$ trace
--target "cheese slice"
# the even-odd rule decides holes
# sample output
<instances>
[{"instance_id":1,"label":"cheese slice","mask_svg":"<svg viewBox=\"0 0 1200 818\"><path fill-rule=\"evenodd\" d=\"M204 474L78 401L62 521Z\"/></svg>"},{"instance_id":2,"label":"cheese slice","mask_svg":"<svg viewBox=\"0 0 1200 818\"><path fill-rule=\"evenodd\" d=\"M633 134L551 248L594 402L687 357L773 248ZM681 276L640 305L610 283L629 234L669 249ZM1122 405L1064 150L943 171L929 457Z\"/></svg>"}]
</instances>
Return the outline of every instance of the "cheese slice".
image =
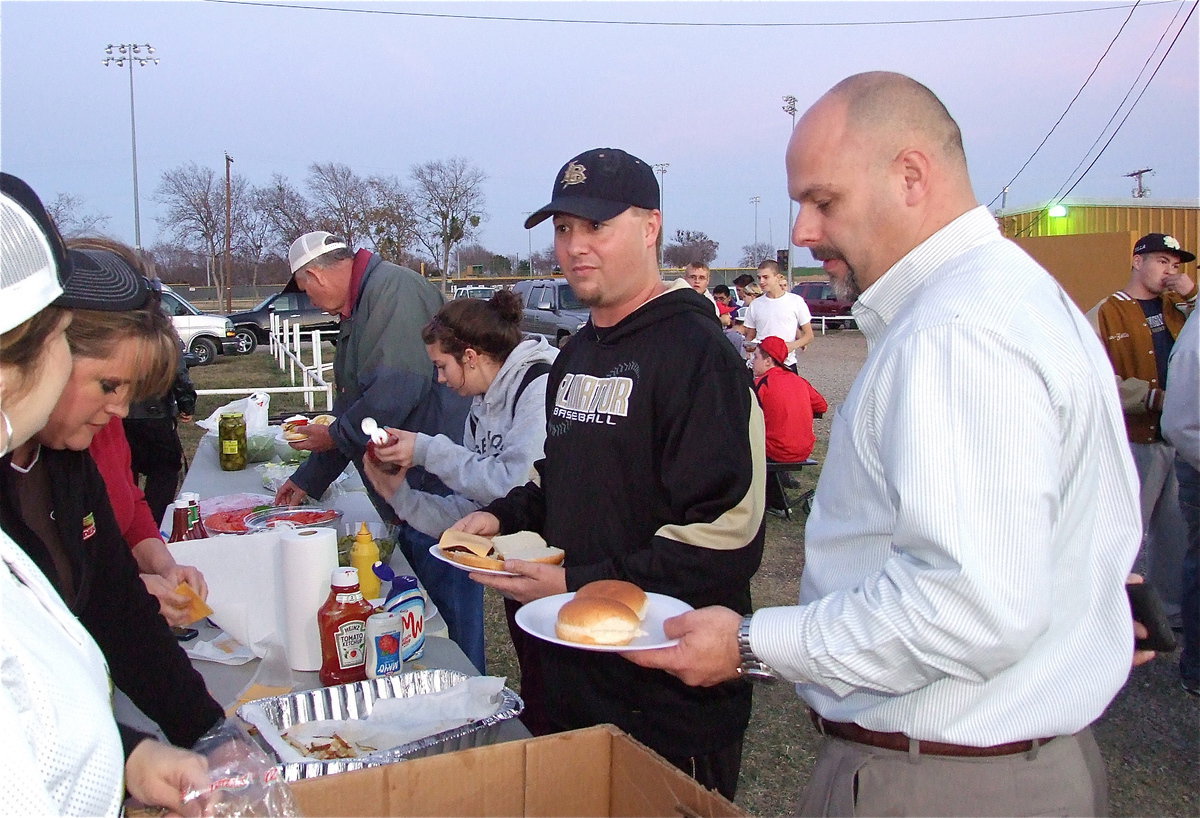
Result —
<instances>
[{"instance_id":1,"label":"cheese slice","mask_svg":"<svg viewBox=\"0 0 1200 818\"><path fill-rule=\"evenodd\" d=\"M439 540L439 547L444 550L456 547L460 547L480 557L487 557L493 554L493 539L456 530L446 530Z\"/></svg>"}]
</instances>

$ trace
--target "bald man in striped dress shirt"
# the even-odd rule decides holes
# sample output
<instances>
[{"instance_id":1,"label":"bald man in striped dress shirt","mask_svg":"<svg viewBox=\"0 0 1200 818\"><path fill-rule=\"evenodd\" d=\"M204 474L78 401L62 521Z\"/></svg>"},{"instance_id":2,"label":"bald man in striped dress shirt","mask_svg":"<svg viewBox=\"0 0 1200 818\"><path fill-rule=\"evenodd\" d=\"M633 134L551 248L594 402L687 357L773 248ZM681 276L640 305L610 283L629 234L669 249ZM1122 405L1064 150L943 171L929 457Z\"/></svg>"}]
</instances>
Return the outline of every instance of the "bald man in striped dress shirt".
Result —
<instances>
[{"instance_id":1,"label":"bald man in striped dress shirt","mask_svg":"<svg viewBox=\"0 0 1200 818\"><path fill-rule=\"evenodd\" d=\"M1089 728L1128 678L1134 635L1124 584L1139 543L1138 484L1109 362L1083 316L1051 277L998 231L994 218L974 199L958 126L930 89L902 75L877 72L846 78L815 103L796 126L787 154L789 194L801 205L792 238L822 261L841 297L858 296L853 312L868 341L868 356L845 401L834 413L829 448L807 527L805 563L798 606L760 609L748 616L710 607L667 621L666 635L682 639L678 647L627 655L631 661L672 671L691 685L775 675L795 683L825 741L799 811L809 815L1101 815L1108 809L1103 763Z\"/></svg>"}]
</instances>

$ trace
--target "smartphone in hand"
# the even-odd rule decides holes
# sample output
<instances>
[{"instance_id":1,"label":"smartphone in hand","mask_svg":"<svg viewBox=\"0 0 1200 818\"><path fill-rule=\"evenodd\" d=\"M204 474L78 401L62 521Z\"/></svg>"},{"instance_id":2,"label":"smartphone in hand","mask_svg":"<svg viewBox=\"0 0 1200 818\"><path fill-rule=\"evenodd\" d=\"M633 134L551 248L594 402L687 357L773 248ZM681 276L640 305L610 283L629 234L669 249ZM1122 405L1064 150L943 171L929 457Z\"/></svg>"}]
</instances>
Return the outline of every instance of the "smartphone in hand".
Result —
<instances>
[{"instance_id":1,"label":"smartphone in hand","mask_svg":"<svg viewBox=\"0 0 1200 818\"><path fill-rule=\"evenodd\" d=\"M1177 643L1174 633L1164 612L1160 598L1154 588L1146 582L1126 584L1133 620L1142 623L1148 631L1148 638L1135 638L1135 649L1140 650L1150 650L1162 652L1168 652L1176 649Z\"/></svg>"}]
</instances>

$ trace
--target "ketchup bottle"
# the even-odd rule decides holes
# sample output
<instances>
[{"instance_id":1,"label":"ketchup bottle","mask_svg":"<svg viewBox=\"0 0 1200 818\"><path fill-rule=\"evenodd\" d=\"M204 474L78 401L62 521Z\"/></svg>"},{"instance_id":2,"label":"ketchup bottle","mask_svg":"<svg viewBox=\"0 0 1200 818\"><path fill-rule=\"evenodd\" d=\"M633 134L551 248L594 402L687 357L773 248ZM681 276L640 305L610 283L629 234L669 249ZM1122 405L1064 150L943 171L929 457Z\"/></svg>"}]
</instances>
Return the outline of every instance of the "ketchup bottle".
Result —
<instances>
[{"instance_id":1,"label":"ketchup bottle","mask_svg":"<svg viewBox=\"0 0 1200 818\"><path fill-rule=\"evenodd\" d=\"M187 500L176 500L173 505L172 531L168 542L175 542L196 539L191 527L190 514Z\"/></svg>"},{"instance_id":2,"label":"ketchup bottle","mask_svg":"<svg viewBox=\"0 0 1200 818\"><path fill-rule=\"evenodd\" d=\"M194 539L208 538L210 536L201 518L197 497L189 496L189 516L191 523L190 530L194 532Z\"/></svg>"},{"instance_id":3,"label":"ketchup bottle","mask_svg":"<svg viewBox=\"0 0 1200 818\"><path fill-rule=\"evenodd\" d=\"M317 620L322 656L322 664L319 674L320 682L324 687L360 681L366 679L366 620L375 610L364 598L360 590L357 568L334 568L331 577L331 589L329 597L317 612Z\"/></svg>"}]
</instances>

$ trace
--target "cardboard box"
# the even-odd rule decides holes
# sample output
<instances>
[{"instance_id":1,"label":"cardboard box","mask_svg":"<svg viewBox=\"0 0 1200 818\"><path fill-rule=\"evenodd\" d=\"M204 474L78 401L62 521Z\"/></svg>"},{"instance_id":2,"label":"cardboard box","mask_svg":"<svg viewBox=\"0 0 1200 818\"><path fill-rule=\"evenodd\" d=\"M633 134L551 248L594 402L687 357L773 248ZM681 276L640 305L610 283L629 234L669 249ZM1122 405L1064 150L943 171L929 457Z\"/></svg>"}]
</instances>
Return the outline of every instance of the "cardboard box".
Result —
<instances>
[{"instance_id":1,"label":"cardboard box","mask_svg":"<svg viewBox=\"0 0 1200 818\"><path fill-rule=\"evenodd\" d=\"M745 812L714 791L708 790L643 745L610 724L531 739L503 743L297 782L290 785L302 816L629 816L745 816Z\"/></svg>"}]
</instances>

